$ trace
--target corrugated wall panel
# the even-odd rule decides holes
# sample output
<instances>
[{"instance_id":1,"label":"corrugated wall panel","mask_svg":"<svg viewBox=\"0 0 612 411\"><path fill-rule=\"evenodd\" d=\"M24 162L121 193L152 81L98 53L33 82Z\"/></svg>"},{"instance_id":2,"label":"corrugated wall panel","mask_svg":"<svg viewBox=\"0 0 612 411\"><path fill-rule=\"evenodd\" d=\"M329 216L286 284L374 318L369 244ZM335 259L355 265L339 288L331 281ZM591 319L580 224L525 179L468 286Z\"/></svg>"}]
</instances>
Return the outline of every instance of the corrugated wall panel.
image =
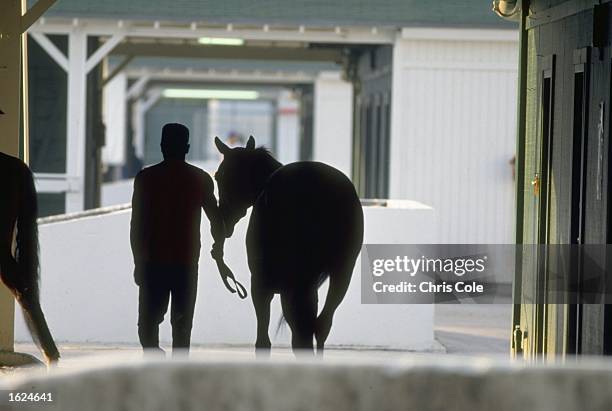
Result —
<instances>
[{"instance_id":1,"label":"corrugated wall panel","mask_svg":"<svg viewBox=\"0 0 612 411\"><path fill-rule=\"evenodd\" d=\"M517 44L513 42L400 40L396 46L402 48L395 53L394 76L400 76L394 82L395 104L393 116L396 123L392 138L392 149L397 151L392 158L391 171L391 197L416 200L435 207L437 218L435 241L441 243L514 243L514 225L515 213L514 184L510 162L515 153L515 129L517 58Z\"/></svg>"}]
</instances>

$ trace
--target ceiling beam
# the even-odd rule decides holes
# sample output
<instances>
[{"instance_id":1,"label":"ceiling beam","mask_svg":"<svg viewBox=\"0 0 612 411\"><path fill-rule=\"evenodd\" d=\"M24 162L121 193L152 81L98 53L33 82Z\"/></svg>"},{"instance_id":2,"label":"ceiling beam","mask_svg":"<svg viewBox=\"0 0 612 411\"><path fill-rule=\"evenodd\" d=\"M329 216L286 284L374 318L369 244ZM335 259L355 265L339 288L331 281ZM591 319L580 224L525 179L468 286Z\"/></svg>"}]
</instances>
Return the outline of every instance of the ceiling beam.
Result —
<instances>
[{"instance_id":1,"label":"ceiling beam","mask_svg":"<svg viewBox=\"0 0 612 411\"><path fill-rule=\"evenodd\" d=\"M112 54L119 55L131 55L143 57L198 58L244 60L262 60L328 62L342 63L343 56L341 50L278 47L232 46L191 45L187 44L180 45L157 43L123 43L115 47Z\"/></svg>"},{"instance_id":2,"label":"ceiling beam","mask_svg":"<svg viewBox=\"0 0 612 411\"><path fill-rule=\"evenodd\" d=\"M124 56L120 63L116 66L113 69L107 76L103 78L101 86L103 87L109 83L111 81L133 60L134 56L130 55L126 55L128 56Z\"/></svg>"},{"instance_id":3,"label":"ceiling beam","mask_svg":"<svg viewBox=\"0 0 612 411\"><path fill-rule=\"evenodd\" d=\"M103 44L86 60L85 70L87 74L121 42L125 39L123 34L115 34L110 38Z\"/></svg>"},{"instance_id":4,"label":"ceiling beam","mask_svg":"<svg viewBox=\"0 0 612 411\"><path fill-rule=\"evenodd\" d=\"M313 83L316 75L302 72L285 72L239 71L235 70L229 71L220 71L216 70L204 71L182 70L163 70L153 71L149 69L129 69L124 71L129 78L135 78L139 79L145 77L150 81L193 82L230 83L267 84L278 84L282 85L295 84L308 84Z\"/></svg>"},{"instance_id":5,"label":"ceiling beam","mask_svg":"<svg viewBox=\"0 0 612 411\"><path fill-rule=\"evenodd\" d=\"M69 66L68 59L64 53L43 33L30 33L31 36L52 59L67 73L69 69L68 64Z\"/></svg>"},{"instance_id":6,"label":"ceiling beam","mask_svg":"<svg viewBox=\"0 0 612 411\"><path fill-rule=\"evenodd\" d=\"M279 28L272 26L264 26L260 29L255 28L251 25L245 26L238 24L228 24L223 28L209 26L205 24L155 21L144 21L112 20L96 18L85 18L71 19L52 17L42 19L31 27L29 31L38 31L50 34L63 34L67 33L76 26L81 27L89 35L96 36L109 36L114 34L119 30L127 36L154 38L196 39L203 37L226 37L239 38L244 40L281 41L313 43L346 44L391 44L395 41L398 30L392 27L343 26L323 28L319 27L301 26Z\"/></svg>"},{"instance_id":7,"label":"ceiling beam","mask_svg":"<svg viewBox=\"0 0 612 411\"><path fill-rule=\"evenodd\" d=\"M22 33L26 32L57 0L38 0L26 13L22 15L21 20L21 29Z\"/></svg>"}]
</instances>

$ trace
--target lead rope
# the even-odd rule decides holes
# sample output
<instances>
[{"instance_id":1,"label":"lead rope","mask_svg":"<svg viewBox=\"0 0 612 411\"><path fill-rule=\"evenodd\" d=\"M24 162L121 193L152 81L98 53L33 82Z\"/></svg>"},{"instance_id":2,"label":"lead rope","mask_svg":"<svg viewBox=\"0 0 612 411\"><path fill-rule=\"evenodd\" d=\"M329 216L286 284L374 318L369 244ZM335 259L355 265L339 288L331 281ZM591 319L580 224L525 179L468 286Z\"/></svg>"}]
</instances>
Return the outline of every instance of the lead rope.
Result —
<instances>
[{"instance_id":1,"label":"lead rope","mask_svg":"<svg viewBox=\"0 0 612 411\"><path fill-rule=\"evenodd\" d=\"M240 299L245 299L248 295L248 294L245 288L235 277L233 273L229 267L225 263L222 258L216 258L215 261L217 265L220 274L226 288L232 293L236 293ZM233 286L231 285L229 280L233 281Z\"/></svg>"}]
</instances>

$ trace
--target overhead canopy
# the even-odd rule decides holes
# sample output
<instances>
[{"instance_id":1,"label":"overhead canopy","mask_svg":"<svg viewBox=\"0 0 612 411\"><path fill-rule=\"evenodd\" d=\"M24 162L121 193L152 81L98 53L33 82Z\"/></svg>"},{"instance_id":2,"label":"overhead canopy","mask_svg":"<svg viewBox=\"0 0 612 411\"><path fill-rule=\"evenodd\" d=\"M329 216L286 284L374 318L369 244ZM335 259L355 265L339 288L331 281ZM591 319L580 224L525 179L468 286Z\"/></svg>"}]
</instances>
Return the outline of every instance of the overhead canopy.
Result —
<instances>
[{"instance_id":1,"label":"overhead canopy","mask_svg":"<svg viewBox=\"0 0 612 411\"><path fill-rule=\"evenodd\" d=\"M252 60L210 59L182 58L136 57L129 63L128 68L136 69L140 68L161 69L185 69L187 68L195 70L230 70L234 69L239 70L273 70L289 72L301 71L307 73L314 73L327 70L331 71L340 69L339 65L329 62L265 61ZM109 60L110 65L113 67L119 64L121 60L118 56L111 56Z\"/></svg>"},{"instance_id":2,"label":"overhead canopy","mask_svg":"<svg viewBox=\"0 0 612 411\"><path fill-rule=\"evenodd\" d=\"M442 1L420 0L312 0L305 1L283 0L105 0L60 0L45 15L51 17L71 17L104 18L130 20L196 21L226 23L279 24L297 24L317 26L356 25L369 25L407 27L412 26L481 27L512 28L514 24L501 20L491 11L490 2L479 0L462 0ZM35 1L27 0L30 4Z\"/></svg>"}]
</instances>

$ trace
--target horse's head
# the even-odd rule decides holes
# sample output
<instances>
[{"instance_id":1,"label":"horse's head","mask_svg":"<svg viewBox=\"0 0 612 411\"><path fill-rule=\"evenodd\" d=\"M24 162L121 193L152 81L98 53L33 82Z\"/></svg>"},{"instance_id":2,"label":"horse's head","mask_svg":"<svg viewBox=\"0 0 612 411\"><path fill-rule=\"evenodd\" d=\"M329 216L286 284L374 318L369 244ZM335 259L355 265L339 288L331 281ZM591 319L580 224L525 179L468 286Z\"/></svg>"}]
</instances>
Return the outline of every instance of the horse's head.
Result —
<instances>
[{"instance_id":1,"label":"horse's head","mask_svg":"<svg viewBox=\"0 0 612 411\"><path fill-rule=\"evenodd\" d=\"M216 136L215 143L219 151L224 157L215 175L219 190L219 207L225 223L227 238L232 235L235 224L245 215L248 208L253 205L267 178L280 164L263 148L255 148L255 140L251 135L245 147L230 148Z\"/></svg>"}]
</instances>

